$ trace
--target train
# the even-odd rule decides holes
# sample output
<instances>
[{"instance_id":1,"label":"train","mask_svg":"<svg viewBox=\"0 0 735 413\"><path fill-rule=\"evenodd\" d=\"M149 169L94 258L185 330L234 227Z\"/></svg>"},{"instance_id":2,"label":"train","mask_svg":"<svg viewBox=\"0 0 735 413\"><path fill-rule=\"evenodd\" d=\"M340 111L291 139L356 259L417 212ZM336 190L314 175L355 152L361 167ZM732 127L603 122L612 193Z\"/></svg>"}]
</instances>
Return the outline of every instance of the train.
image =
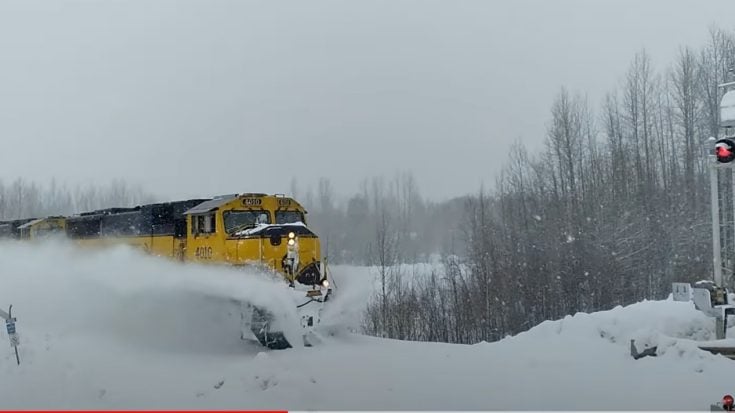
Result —
<instances>
[{"instance_id":1,"label":"train","mask_svg":"<svg viewBox=\"0 0 735 413\"><path fill-rule=\"evenodd\" d=\"M36 241L55 236L62 236L81 246L98 247L123 244L138 248L146 253L184 262L225 264L238 267L255 266L276 274L304 301L295 303L299 311L305 344L310 345L306 338L320 321L321 310L333 292L325 258L321 256L320 239L307 224L305 208L294 199L281 194L243 193L196 199L97 210L68 216L53 216L6 221L0 221L0 238L28 241ZM248 329L257 341L268 348L281 349L293 347L283 332L273 328L273 314L266 309L245 305L242 337L246 338Z\"/></svg>"}]
</instances>

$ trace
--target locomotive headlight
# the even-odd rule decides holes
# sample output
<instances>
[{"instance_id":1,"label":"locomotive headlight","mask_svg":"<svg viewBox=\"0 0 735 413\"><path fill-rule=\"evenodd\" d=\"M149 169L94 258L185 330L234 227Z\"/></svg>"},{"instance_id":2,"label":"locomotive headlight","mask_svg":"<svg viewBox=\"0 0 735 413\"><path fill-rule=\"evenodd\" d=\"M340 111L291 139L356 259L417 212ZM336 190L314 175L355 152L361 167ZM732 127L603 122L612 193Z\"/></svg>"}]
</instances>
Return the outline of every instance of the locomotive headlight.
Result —
<instances>
[{"instance_id":1,"label":"locomotive headlight","mask_svg":"<svg viewBox=\"0 0 735 413\"><path fill-rule=\"evenodd\" d=\"M329 281L326 279L324 279L321 284L324 288L328 288L329 286Z\"/></svg>"},{"instance_id":2,"label":"locomotive headlight","mask_svg":"<svg viewBox=\"0 0 735 413\"><path fill-rule=\"evenodd\" d=\"M295 244L295 240L292 238L288 240L288 245L293 246Z\"/></svg>"},{"instance_id":3,"label":"locomotive headlight","mask_svg":"<svg viewBox=\"0 0 735 413\"><path fill-rule=\"evenodd\" d=\"M288 237L290 239L294 239L295 237L295 233L293 232L289 232Z\"/></svg>"}]
</instances>

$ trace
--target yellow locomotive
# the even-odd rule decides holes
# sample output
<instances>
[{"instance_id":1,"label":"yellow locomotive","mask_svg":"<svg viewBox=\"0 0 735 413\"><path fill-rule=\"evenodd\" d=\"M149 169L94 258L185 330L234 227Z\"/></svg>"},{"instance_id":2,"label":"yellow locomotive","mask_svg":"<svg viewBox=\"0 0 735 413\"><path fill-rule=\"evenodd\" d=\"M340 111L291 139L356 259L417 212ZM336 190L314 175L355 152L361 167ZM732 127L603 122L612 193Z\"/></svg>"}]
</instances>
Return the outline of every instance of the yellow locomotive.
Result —
<instances>
[{"instance_id":1,"label":"yellow locomotive","mask_svg":"<svg viewBox=\"0 0 735 413\"><path fill-rule=\"evenodd\" d=\"M61 216L54 216L52 217L33 219L17 227L19 238L28 240L31 239L40 239L52 234L56 234L65 232L66 218Z\"/></svg>"},{"instance_id":2,"label":"yellow locomotive","mask_svg":"<svg viewBox=\"0 0 735 413\"><path fill-rule=\"evenodd\" d=\"M294 199L280 195L269 195L258 193L248 193L221 196L209 199L199 199L144 205L131 208L113 208L83 213L68 217L52 217L0 222L0 236L29 240L36 240L54 233L64 234L78 244L88 246L99 246L125 244L140 248L151 254L188 262L211 263L223 263L237 266L254 265L267 268L281 274L290 287L304 291L305 303L324 303L329 298L331 291L326 269L326 263L322 262L319 238L306 224L306 210ZM249 328L260 343L271 348L291 347L282 332L270 331L269 312L256 308L251 311ZM319 313L311 311L302 316L302 327L308 330L318 323Z\"/></svg>"}]
</instances>

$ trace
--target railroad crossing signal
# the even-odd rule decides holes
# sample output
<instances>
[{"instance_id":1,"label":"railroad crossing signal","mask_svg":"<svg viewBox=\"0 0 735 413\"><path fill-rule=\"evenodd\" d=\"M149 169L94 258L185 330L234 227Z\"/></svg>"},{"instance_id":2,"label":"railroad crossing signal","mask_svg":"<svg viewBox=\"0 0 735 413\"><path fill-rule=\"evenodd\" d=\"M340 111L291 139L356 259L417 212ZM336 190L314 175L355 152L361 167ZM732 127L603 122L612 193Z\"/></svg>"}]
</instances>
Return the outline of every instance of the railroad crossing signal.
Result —
<instances>
[{"instance_id":1,"label":"railroad crossing signal","mask_svg":"<svg viewBox=\"0 0 735 413\"><path fill-rule=\"evenodd\" d=\"M726 138L717 140L714 147L716 158L718 163L732 163L735 159L735 143L733 140Z\"/></svg>"}]
</instances>

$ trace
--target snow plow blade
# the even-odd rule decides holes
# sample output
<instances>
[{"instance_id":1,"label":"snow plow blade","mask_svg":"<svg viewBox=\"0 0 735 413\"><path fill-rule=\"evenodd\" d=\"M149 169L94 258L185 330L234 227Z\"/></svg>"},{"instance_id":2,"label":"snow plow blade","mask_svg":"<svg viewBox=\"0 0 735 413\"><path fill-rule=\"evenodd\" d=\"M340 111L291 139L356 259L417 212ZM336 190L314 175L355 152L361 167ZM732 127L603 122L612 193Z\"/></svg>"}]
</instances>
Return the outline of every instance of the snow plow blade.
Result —
<instances>
[{"instance_id":1,"label":"snow plow blade","mask_svg":"<svg viewBox=\"0 0 735 413\"><path fill-rule=\"evenodd\" d=\"M283 331L279 331L275 326L275 318L269 310L246 303L241 303L241 339L246 340L257 340L261 345L270 349L277 350L287 349L292 347Z\"/></svg>"},{"instance_id":2,"label":"snow plow blade","mask_svg":"<svg viewBox=\"0 0 735 413\"><path fill-rule=\"evenodd\" d=\"M282 329L292 325L277 318L272 311L266 308L243 302L240 303L241 325L241 340L256 339L262 346L275 350L280 350L303 346L309 347L321 341L314 331L320 323L322 307L331 294L331 289L328 289L326 295L317 290L312 290L304 295L297 293L301 301L296 305L298 320L291 320L295 329L299 323L301 328L300 335L293 330L289 336L293 341L299 336L298 343L291 343Z\"/></svg>"},{"instance_id":3,"label":"snow plow blade","mask_svg":"<svg viewBox=\"0 0 735 413\"><path fill-rule=\"evenodd\" d=\"M254 306L252 309L250 324L250 330L260 344L270 349L279 350L290 348L292 347L286 338L284 333L280 331L272 331L271 327L273 320L273 316L266 310L255 307Z\"/></svg>"}]
</instances>

